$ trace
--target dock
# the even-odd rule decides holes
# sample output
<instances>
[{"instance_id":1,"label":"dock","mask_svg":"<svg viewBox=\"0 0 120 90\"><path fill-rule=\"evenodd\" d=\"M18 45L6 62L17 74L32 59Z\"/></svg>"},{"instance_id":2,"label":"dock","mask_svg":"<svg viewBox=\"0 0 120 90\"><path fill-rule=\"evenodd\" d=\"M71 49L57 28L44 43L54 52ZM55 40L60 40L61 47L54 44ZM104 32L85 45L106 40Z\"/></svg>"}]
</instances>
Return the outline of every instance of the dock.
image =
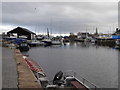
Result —
<instances>
[{"instance_id":1,"label":"dock","mask_svg":"<svg viewBox=\"0 0 120 90\"><path fill-rule=\"evenodd\" d=\"M17 67L14 57L14 50L9 48L2 47L2 86L3 90L7 88L18 88L18 79L17 68L15 67Z\"/></svg>"},{"instance_id":2,"label":"dock","mask_svg":"<svg viewBox=\"0 0 120 90\"><path fill-rule=\"evenodd\" d=\"M20 50L13 48L6 47L2 47L2 90L12 88L18 90L25 89L29 88L27 89L38 89L42 88L41 84L39 83L33 73L30 69L27 64L23 58L23 56L21 52L20 51Z\"/></svg>"},{"instance_id":3,"label":"dock","mask_svg":"<svg viewBox=\"0 0 120 90\"><path fill-rule=\"evenodd\" d=\"M17 86L21 89L22 88L41 88L40 82L39 84L38 82L32 71L30 69L27 64L23 58L23 56L19 50L15 49L15 51L14 52L17 65L17 71L19 76L18 77L18 81L19 85Z\"/></svg>"}]
</instances>

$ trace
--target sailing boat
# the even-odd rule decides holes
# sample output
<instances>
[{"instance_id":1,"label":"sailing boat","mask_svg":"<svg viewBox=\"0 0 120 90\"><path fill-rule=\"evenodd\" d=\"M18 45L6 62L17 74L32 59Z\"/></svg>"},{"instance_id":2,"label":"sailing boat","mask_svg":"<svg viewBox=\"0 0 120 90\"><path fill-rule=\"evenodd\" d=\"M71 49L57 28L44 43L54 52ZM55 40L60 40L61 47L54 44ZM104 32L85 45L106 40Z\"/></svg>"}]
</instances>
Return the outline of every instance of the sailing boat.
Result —
<instances>
[{"instance_id":1,"label":"sailing boat","mask_svg":"<svg viewBox=\"0 0 120 90\"><path fill-rule=\"evenodd\" d=\"M41 41L44 42L45 45L52 45L52 40L50 39L48 27L47 30L47 37L46 37Z\"/></svg>"}]
</instances>

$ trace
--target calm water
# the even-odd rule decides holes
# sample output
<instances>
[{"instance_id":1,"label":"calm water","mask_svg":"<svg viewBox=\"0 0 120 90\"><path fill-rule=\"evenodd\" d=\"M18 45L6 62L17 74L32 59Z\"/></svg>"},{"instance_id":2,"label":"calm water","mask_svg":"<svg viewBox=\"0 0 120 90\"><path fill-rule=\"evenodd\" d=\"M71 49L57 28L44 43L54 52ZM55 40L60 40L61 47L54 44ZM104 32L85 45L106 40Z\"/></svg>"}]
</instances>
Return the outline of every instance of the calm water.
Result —
<instances>
[{"instance_id":1,"label":"calm water","mask_svg":"<svg viewBox=\"0 0 120 90\"><path fill-rule=\"evenodd\" d=\"M118 52L117 50L106 47L104 47L100 46L100 47L93 45L87 45L79 43L70 43L72 44L68 44L65 46L60 46L42 47L36 47L32 48L27 52L26 52L30 57L31 58L39 63L43 68L46 73L48 78L51 80L52 80L55 74L60 70L64 71L69 70L73 70L77 72L82 76L86 78L97 85L103 88L117 88L118 86Z\"/></svg>"}]
</instances>

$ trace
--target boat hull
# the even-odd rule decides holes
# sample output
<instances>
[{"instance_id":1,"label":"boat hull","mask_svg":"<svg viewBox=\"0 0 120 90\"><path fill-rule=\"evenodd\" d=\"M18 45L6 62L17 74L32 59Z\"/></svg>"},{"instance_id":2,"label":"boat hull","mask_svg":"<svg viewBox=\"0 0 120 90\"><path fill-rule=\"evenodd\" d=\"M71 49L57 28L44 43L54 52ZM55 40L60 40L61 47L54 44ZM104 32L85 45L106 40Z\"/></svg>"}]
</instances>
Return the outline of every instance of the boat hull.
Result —
<instances>
[{"instance_id":1,"label":"boat hull","mask_svg":"<svg viewBox=\"0 0 120 90\"><path fill-rule=\"evenodd\" d=\"M27 46L20 46L19 49L21 52L25 51L29 51L29 47Z\"/></svg>"}]
</instances>

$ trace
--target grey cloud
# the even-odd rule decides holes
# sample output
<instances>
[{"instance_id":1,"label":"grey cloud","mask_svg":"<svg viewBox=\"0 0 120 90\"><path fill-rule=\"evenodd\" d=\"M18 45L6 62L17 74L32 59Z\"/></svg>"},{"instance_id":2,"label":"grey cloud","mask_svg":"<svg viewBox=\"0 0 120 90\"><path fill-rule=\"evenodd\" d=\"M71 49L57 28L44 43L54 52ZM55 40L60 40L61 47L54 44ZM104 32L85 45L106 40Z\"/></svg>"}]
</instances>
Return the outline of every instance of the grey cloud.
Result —
<instances>
[{"instance_id":1,"label":"grey cloud","mask_svg":"<svg viewBox=\"0 0 120 90\"><path fill-rule=\"evenodd\" d=\"M115 24L117 23L118 15L117 2L115 3L108 2L104 3L100 2L89 2L65 3L53 3L55 2L47 3L43 3L37 2L39 3L33 2L19 3L17 2L5 2L3 3L2 4L2 12L3 18L2 16L3 25L7 24L16 25L20 25L32 27L32 29L37 25L42 29L44 28L42 27L47 27L52 28L52 29L55 33L59 32L64 33L72 32L85 31L87 27L88 29L89 30L93 32L93 31L95 28L96 27L100 27L99 25L99 24L103 24L101 27L102 28L104 32L104 28L103 29L102 27L107 27L109 28L109 24Z\"/></svg>"}]
</instances>

